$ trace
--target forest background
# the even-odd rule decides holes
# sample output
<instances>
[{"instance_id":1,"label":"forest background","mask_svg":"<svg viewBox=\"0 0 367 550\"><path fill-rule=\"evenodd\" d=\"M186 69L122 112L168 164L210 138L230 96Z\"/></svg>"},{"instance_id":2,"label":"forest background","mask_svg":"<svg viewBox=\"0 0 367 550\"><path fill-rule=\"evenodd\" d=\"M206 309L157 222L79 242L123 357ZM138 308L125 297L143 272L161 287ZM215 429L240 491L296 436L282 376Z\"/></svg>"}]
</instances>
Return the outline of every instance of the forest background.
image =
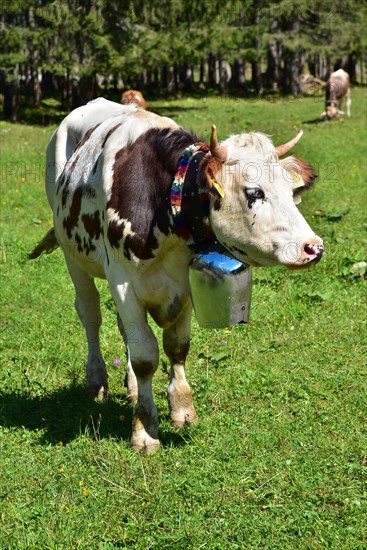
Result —
<instances>
[{"instance_id":1,"label":"forest background","mask_svg":"<svg viewBox=\"0 0 367 550\"><path fill-rule=\"evenodd\" d=\"M280 0L276 1L176 0L86 0L4 0L0 9L0 90L4 119L15 122L23 119L28 109L58 108L61 114L101 95L118 101L123 90L130 87L140 89L149 98L176 97L186 93L202 95L213 93L234 94L240 97L253 97L280 93L298 97L303 93L302 76L308 73L324 82L332 70L342 67L349 73L353 84L364 84L367 64L367 43L365 30L367 6L355 0ZM43 122L55 122L48 119L43 116Z\"/></svg>"}]
</instances>

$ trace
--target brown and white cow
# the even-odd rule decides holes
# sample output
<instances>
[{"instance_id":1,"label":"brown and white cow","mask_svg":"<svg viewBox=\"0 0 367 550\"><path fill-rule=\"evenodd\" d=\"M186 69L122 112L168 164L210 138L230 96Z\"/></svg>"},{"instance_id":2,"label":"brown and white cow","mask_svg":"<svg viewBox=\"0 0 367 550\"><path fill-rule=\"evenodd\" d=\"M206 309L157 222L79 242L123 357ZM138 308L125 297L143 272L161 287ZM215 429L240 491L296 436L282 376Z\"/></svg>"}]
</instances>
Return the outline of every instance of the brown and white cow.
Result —
<instances>
[{"instance_id":1,"label":"brown and white cow","mask_svg":"<svg viewBox=\"0 0 367 550\"><path fill-rule=\"evenodd\" d=\"M344 97L346 98L347 116L350 117L350 108L351 104L350 91L350 79L348 73L342 69L339 69L331 74L326 84L326 109L324 113L322 113L321 117L326 117L329 121L339 116L345 113L341 110Z\"/></svg>"},{"instance_id":2,"label":"brown and white cow","mask_svg":"<svg viewBox=\"0 0 367 550\"><path fill-rule=\"evenodd\" d=\"M95 277L106 278L118 311L119 327L126 345L128 358L126 383L129 400L137 400L134 410L131 444L137 450L155 451L159 446L157 410L152 396L152 379L158 365L158 343L146 320L148 313L163 330L163 347L171 363L168 397L171 421L175 427L194 423L197 418L184 368L189 346L192 309L189 287L188 266L194 254L190 245L216 239L237 258L255 266L283 265L293 269L308 267L320 260L324 250L322 241L312 230L295 205L294 196L313 183L315 173L310 165L295 156L279 160L298 140L300 134L289 143L276 148L265 134L252 132L232 136L219 145L214 126L209 147L171 120L132 106L123 106L101 99L75 110L63 121L50 140L47 152L47 194L54 218L54 227L29 257L36 257L60 244L76 291L75 307L86 332L88 344L87 387L92 396L103 396L107 390L107 370L100 351L99 336L101 317L98 292L94 282ZM172 183L180 172L177 168L183 158L191 158L183 184L180 208L177 212L177 196L172 202Z\"/></svg>"},{"instance_id":3,"label":"brown and white cow","mask_svg":"<svg viewBox=\"0 0 367 550\"><path fill-rule=\"evenodd\" d=\"M136 90L131 89L124 92L121 97L121 102L123 105L127 105L134 104L141 108L146 109L147 105L145 100L141 92Z\"/></svg>"}]
</instances>

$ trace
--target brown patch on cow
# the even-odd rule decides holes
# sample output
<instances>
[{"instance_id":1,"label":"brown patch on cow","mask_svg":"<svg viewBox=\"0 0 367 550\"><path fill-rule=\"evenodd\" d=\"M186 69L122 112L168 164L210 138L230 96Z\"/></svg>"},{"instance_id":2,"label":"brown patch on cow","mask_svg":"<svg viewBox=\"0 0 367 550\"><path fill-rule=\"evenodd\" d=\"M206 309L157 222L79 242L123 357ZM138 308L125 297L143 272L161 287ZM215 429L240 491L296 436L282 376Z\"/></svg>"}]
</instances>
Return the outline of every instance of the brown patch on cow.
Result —
<instances>
[{"instance_id":1,"label":"brown patch on cow","mask_svg":"<svg viewBox=\"0 0 367 550\"><path fill-rule=\"evenodd\" d=\"M65 166L63 171L62 178L60 175L59 184L57 190L57 195L62 188L61 203L62 209L64 209L66 205L67 199L69 192L69 187L71 176L74 171L79 160L79 154L73 161L69 167L67 162Z\"/></svg>"},{"instance_id":2,"label":"brown patch on cow","mask_svg":"<svg viewBox=\"0 0 367 550\"><path fill-rule=\"evenodd\" d=\"M62 191L61 200L61 205L62 209L64 209L66 205L68 194L68 190L65 186Z\"/></svg>"},{"instance_id":3,"label":"brown patch on cow","mask_svg":"<svg viewBox=\"0 0 367 550\"><path fill-rule=\"evenodd\" d=\"M122 123L118 123L108 131L101 145L101 149L104 149L105 146L107 141L112 134L113 133L122 125Z\"/></svg>"},{"instance_id":4,"label":"brown patch on cow","mask_svg":"<svg viewBox=\"0 0 367 550\"><path fill-rule=\"evenodd\" d=\"M93 214L86 214L82 215L81 219L84 225L86 231L91 239L98 239L102 231L99 211L98 210Z\"/></svg>"},{"instance_id":5,"label":"brown patch on cow","mask_svg":"<svg viewBox=\"0 0 367 550\"><path fill-rule=\"evenodd\" d=\"M107 238L113 248L117 248L116 249L120 247L122 237L125 225L122 221L120 223L115 220L114 220L109 223L107 231Z\"/></svg>"},{"instance_id":6,"label":"brown patch on cow","mask_svg":"<svg viewBox=\"0 0 367 550\"><path fill-rule=\"evenodd\" d=\"M190 342L189 340L183 343L177 343L176 338L172 338L170 332L163 332L163 345L165 353L173 364L184 364L190 348Z\"/></svg>"},{"instance_id":7,"label":"brown patch on cow","mask_svg":"<svg viewBox=\"0 0 367 550\"><path fill-rule=\"evenodd\" d=\"M96 250L96 246L95 246L90 238L83 237L83 251L86 253L87 257L90 253L91 252Z\"/></svg>"},{"instance_id":8,"label":"brown patch on cow","mask_svg":"<svg viewBox=\"0 0 367 550\"><path fill-rule=\"evenodd\" d=\"M137 256L139 259L146 260L154 258L153 250L158 247L158 242L154 235L150 234L146 240L138 235L130 235L126 236L124 244L124 250L125 256L129 259L131 258L129 251L131 250L135 256Z\"/></svg>"},{"instance_id":9,"label":"brown patch on cow","mask_svg":"<svg viewBox=\"0 0 367 550\"><path fill-rule=\"evenodd\" d=\"M167 317L169 321L173 322L178 316L181 312L183 308L183 304L182 299L177 294L169 305L167 309Z\"/></svg>"},{"instance_id":10,"label":"brown patch on cow","mask_svg":"<svg viewBox=\"0 0 367 550\"><path fill-rule=\"evenodd\" d=\"M111 208L118 216L119 220L110 221L107 236L112 247L118 248L123 235L124 227L123 221L129 221L131 225L131 233L126 236L124 243L124 256L130 258L132 252L137 258L146 260L154 257L154 251L158 246L158 242L154 233L157 229L165 235L170 234L173 230L170 219L170 187L177 169L178 161L184 149L189 145L197 141L196 137L184 130L160 129L152 129L139 137L134 143L123 148L116 153L113 171L113 182L111 192L111 197L107 204L107 209Z\"/></svg>"},{"instance_id":11,"label":"brown patch on cow","mask_svg":"<svg viewBox=\"0 0 367 550\"><path fill-rule=\"evenodd\" d=\"M79 234L77 233L76 232L74 238L77 244L78 252L83 252L82 241L82 240Z\"/></svg>"},{"instance_id":12,"label":"brown patch on cow","mask_svg":"<svg viewBox=\"0 0 367 550\"><path fill-rule=\"evenodd\" d=\"M64 186L65 182L66 174L64 169L58 180L58 182L56 190L56 194L58 194L61 188Z\"/></svg>"},{"instance_id":13,"label":"brown patch on cow","mask_svg":"<svg viewBox=\"0 0 367 550\"><path fill-rule=\"evenodd\" d=\"M74 193L70 207L69 214L63 221L63 226L66 231L70 240L72 237L72 229L77 226L78 221L81 208L81 204L82 200L83 192L82 188L77 188Z\"/></svg>"},{"instance_id":14,"label":"brown patch on cow","mask_svg":"<svg viewBox=\"0 0 367 550\"><path fill-rule=\"evenodd\" d=\"M90 138L94 131L99 127L101 123L98 123L97 125L91 128L87 131L83 137L77 144L74 149L69 158L73 155L74 155L76 151L80 149Z\"/></svg>"},{"instance_id":15,"label":"brown patch on cow","mask_svg":"<svg viewBox=\"0 0 367 550\"><path fill-rule=\"evenodd\" d=\"M158 326L162 328L167 328L175 321L182 311L183 307L183 303L181 298L177 294L172 301L166 309L160 306L148 308L149 313Z\"/></svg>"}]
</instances>

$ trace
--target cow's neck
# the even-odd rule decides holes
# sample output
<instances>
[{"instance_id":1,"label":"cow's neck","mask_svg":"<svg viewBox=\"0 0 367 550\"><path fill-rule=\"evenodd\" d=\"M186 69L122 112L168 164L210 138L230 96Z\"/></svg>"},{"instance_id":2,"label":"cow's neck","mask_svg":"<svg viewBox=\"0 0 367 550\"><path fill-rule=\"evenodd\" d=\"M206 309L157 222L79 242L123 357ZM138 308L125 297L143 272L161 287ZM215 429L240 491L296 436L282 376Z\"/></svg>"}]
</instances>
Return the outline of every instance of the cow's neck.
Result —
<instances>
[{"instance_id":1,"label":"cow's neck","mask_svg":"<svg viewBox=\"0 0 367 550\"><path fill-rule=\"evenodd\" d=\"M216 241L215 235L210 225L209 216L209 210L210 200L208 191L201 186L200 181L200 163L209 151L209 146L205 144L201 143L192 145L186 148L180 158L174 180L171 187L171 191L170 195L172 214L176 233L186 241L191 248L196 249L204 248Z\"/></svg>"}]
</instances>

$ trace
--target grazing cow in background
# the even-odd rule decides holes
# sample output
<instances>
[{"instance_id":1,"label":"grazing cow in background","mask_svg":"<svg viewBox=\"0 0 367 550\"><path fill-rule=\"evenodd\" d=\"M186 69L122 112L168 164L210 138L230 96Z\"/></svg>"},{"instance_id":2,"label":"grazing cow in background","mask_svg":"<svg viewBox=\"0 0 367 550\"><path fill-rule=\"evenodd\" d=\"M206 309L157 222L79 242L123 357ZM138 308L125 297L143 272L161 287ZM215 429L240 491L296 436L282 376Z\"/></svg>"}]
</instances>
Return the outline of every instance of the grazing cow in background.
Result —
<instances>
[{"instance_id":1,"label":"grazing cow in background","mask_svg":"<svg viewBox=\"0 0 367 550\"><path fill-rule=\"evenodd\" d=\"M141 92L134 90L126 90L122 95L121 100L121 104L125 105L134 104L141 108L146 109L147 105L145 100Z\"/></svg>"},{"instance_id":2,"label":"grazing cow in background","mask_svg":"<svg viewBox=\"0 0 367 550\"><path fill-rule=\"evenodd\" d=\"M351 103L350 92L350 79L348 73L342 69L339 69L331 74L326 84L326 109L324 113L322 113L321 117L326 117L329 121L339 116L345 114L341 109L344 97L346 98L347 117L350 117L350 107Z\"/></svg>"},{"instance_id":3,"label":"grazing cow in background","mask_svg":"<svg viewBox=\"0 0 367 550\"><path fill-rule=\"evenodd\" d=\"M159 448L158 415L152 395L152 378L158 366L158 343L147 321L148 313L163 330L163 346L171 364L168 398L171 420L175 428L194 423L197 418L184 368L190 341L191 306L188 269L194 254L191 245L206 244L218 240L235 258L255 266L283 265L291 269L308 267L318 262L323 254L323 242L312 230L295 205L299 192L312 185L316 174L310 165L296 156L280 160L298 141L302 133L286 144L276 147L266 135L254 132L231 136L219 145L214 125L209 145L199 141L196 136L178 126L173 120L131 106L124 106L100 99L75 110L63 121L51 138L47 151L46 189L55 224L31 255L31 259L58 246L62 248L76 294L75 307L86 332L88 344L87 387L91 395L103 397L107 390L107 370L100 350L99 337L101 318L98 293L94 281L95 277L106 278L118 312L118 324L127 349L127 383L128 400L138 400L134 408L131 444L134 449L151 452Z\"/></svg>"}]
</instances>

